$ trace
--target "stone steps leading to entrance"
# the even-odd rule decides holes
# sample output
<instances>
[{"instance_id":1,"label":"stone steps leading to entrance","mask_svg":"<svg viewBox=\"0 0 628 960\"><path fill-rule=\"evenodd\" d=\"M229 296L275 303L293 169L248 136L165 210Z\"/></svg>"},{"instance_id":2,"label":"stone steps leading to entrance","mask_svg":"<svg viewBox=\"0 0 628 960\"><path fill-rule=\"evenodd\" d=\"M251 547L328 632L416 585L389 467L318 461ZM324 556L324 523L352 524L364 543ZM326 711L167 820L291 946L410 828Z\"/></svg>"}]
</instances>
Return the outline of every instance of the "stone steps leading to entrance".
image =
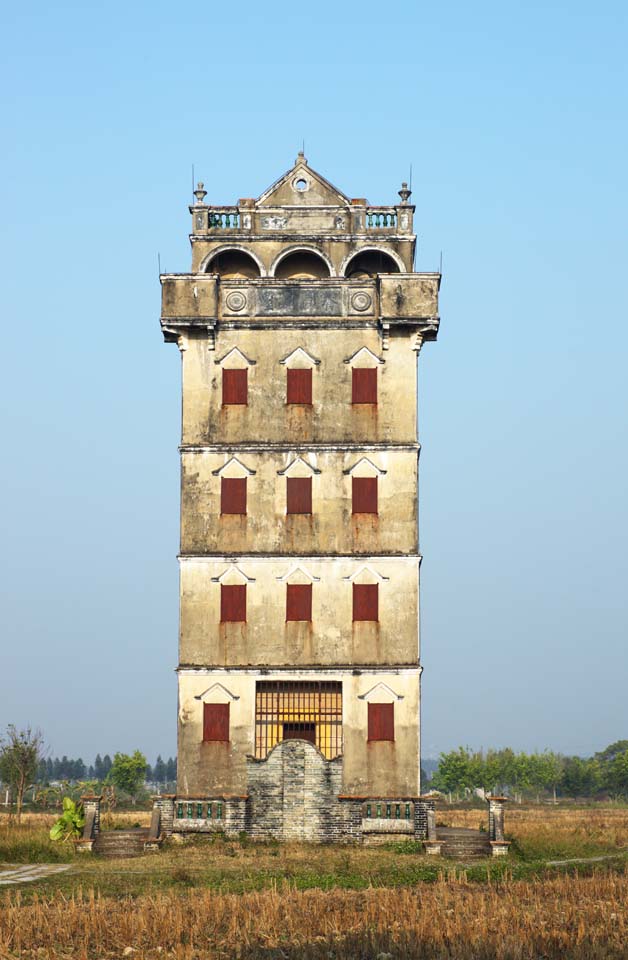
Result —
<instances>
[{"instance_id":1,"label":"stone steps leading to entrance","mask_svg":"<svg viewBox=\"0 0 628 960\"><path fill-rule=\"evenodd\" d=\"M467 859L487 857L492 855L492 849L487 834L481 831L467 828L444 828L437 828L437 838L442 844L441 851L443 856L454 859Z\"/></svg>"},{"instance_id":2,"label":"stone steps leading to entrance","mask_svg":"<svg viewBox=\"0 0 628 960\"><path fill-rule=\"evenodd\" d=\"M144 845L148 838L149 831L147 827L130 830L113 830L100 833L94 843L93 852L99 856L112 858L117 857L136 857L144 854Z\"/></svg>"}]
</instances>

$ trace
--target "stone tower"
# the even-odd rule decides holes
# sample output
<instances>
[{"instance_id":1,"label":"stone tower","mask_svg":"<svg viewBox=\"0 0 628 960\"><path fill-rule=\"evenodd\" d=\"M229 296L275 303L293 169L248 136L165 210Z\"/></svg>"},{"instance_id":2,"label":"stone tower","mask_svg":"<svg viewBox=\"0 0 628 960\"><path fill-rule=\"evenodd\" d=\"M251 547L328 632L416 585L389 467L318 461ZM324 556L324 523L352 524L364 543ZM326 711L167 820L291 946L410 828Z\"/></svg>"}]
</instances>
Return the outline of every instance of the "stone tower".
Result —
<instances>
[{"instance_id":1,"label":"stone tower","mask_svg":"<svg viewBox=\"0 0 628 960\"><path fill-rule=\"evenodd\" d=\"M170 799L175 832L222 830L288 838L357 840L395 833L423 835L425 806L420 800L420 715L417 374L421 344L437 337L439 274L413 271L415 240L410 192L403 183L396 206L370 206L365 199L350 199L310 167L301 153L293 167L257 199L241 199L237 206L208 206L200 183L192 207L192 273L162 275L162 328L166 341L178 343L182 359L180 615L177 795Z\"/></svg>"}]
</instances>

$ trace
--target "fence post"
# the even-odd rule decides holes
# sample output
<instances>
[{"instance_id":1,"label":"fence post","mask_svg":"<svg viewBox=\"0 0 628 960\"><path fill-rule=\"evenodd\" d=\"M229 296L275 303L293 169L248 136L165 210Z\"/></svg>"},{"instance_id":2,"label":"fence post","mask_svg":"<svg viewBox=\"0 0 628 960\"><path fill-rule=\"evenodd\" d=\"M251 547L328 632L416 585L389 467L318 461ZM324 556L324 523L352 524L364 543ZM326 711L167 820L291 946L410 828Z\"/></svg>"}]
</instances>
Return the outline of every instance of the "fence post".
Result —
<instances>
[{"instance_id":1,"label":"fence post","mask_svg":"<svg viewBox=\"0 0 628 960\"><path fill-rule=\"evenodd\" d=\"M508 798L500 796L493 796L489 795L486 798L488 804L489 822L489 840L491 844L492 852L493 856L500 856L508 853L509 841L505 841L504 822L504 808Z\"/></svg>"}]
</instances>

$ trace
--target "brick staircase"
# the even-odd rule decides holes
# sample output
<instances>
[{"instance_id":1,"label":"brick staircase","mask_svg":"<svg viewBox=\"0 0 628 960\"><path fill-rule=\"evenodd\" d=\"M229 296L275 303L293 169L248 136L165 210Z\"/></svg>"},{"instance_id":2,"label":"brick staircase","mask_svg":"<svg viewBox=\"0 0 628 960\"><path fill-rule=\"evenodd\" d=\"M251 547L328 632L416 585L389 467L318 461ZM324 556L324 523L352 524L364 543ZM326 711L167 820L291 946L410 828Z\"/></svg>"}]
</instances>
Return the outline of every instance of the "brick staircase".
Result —
<instances>
[{"instance_id":1,"label":"brick staircase","mask_svg":"<svg viewBox=\"0 0 628 960\"><path fill-rule=\"evenodd\" d=\"M467 828L455 828L437 827L437 839L442 842L442 856L449 858L463 861L491 856L492 850L487 834L481 831Z\"/></svg>"},{"instance_id":2,"label":"brick staircase","mask_svg":"<svg viewBox=\"0 0 628 960\"><path fill-rule=\"evenodd\" d=\"M94 843L93 852L100 856L110 858L125 858L141 856L144 852L144 844L148 839L149 831L148 827L128 830L110 830L99 833Z\"/></svg>"}]
</instances>

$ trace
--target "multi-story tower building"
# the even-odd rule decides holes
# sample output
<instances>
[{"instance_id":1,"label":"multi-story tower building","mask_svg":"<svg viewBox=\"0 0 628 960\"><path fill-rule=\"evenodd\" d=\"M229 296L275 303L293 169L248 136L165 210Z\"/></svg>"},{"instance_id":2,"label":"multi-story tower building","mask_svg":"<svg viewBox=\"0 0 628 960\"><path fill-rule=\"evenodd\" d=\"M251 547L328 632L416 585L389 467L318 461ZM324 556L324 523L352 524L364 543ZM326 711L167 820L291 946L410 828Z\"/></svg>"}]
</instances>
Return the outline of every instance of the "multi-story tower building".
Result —
<instances>
[{"instance_id":1,"label":"multi-story tower building","mask_svg":"<svg viewBox=\"0 0 628 960\"><path fill-rule=\"evenodd\" d=\"M439 274L414 272L415 239L409 189L403 184L397 206L369 206L365 199L350 199L311 169L301 153L294 166L257 199L242 199L237 206L208 206L200 183L192 207L192 273L162 275L162 327L166 341L178 343L182 358L180 627L177 797L174 806L174 830L245 829L254 834L316 839L355 838L383 831L420 834L420 713L417 375L419 350L437 335Z\"/></svg>"}]
</instances>

